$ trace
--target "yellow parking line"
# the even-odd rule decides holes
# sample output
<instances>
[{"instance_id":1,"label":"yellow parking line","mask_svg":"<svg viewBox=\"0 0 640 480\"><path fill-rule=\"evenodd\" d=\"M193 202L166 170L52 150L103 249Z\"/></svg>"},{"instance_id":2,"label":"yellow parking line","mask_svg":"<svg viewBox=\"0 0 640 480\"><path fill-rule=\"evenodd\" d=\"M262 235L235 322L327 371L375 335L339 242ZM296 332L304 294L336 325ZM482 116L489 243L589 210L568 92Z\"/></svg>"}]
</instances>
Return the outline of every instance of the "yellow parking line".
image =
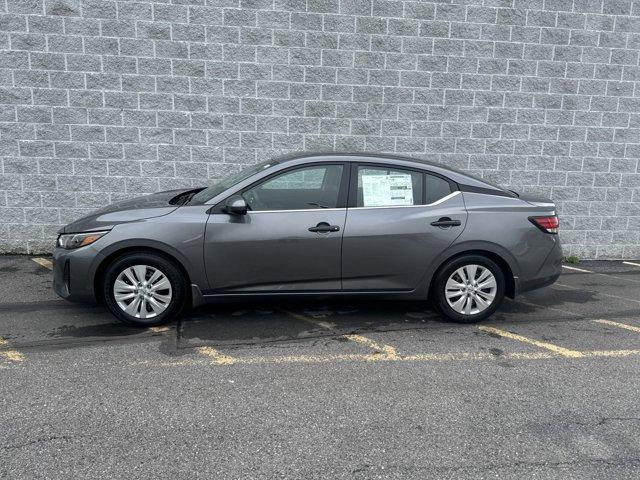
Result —
<instances>
[{"instance_id":1,"label":"yellow parking line","mask_svg":"<svg viewBox=\"0 0 640 480\"><path fill-rule=\"evenodd\" d=\"M0 350L0 355L11 361L16 362L22 362L25 358L23 354L18 351L14 349L9 349L5 350ZM0 348L9 344L4 338L0 337Z\"/></svg>"},{"instance_id":2,"label":"yellow parking line","mask_svg":"<svg viewBox=\"0 0 640 480\"><path fill-rule=\"evenodd\" d=\"M219 353L215 353L216 360L212 362L201 359L187 359L170 362L141 361L132 364L156 367L167 367L209 365L270 365L303 363L304 364L324 364L344 362L397 362L432 363L478 361L513 360L541 360L558 359L559 355L555 352L539 351L541 352L518 352L495 355L488 352L469 352L447 353L419 354L392 357L388 355L366 354L308 355L290 356L283 356L229 357L222 355L222 357L230 360L220 362ZM640 357L640 349L632 350L601 350L574 352L579 354L578 356L572 355L568 356L560 355L560 357L572 360L594 358L605 358Z\"/></svg>"},{"instance_id":3,"label":"yellow parking line","mask_svg":"<svg viewBox=\"0 0 640 480\"><path fill-rule=\"evenodd\" d=\"M623 261L622 263L624 264L640 267L640 263L638 263L627 261Z\"/></svg>"},{"instance_id":4,"label":"yellow parking line","mask_svg":"<svg viewBox=\"0 0 640 480\"><path fill-rule=\"evenodd\" d=\"M456 353L419 354L404 356L395 356L372 354L351 354L317 355L268 356L234 357L232 363L225 363L215 362L213 363L229 365L231 364L244 365L273 364L305 363L310 364L319 364L339 362L436 362L482 360L492 360L498 358L509 359L532 360L558 358L556 356L546 352L505 354L498 356L485 352L460 352ZM164 366L205 365L211 363L198 359L186 359L177 361L156 363L148 361L136 362L137 365L142 364L153 366L157 365Z\"/></svg>"},{"instance_id":5,"label":"yellow parking line","mask_svg":"<svg viewBox=\"0 0 640 480\"><path fill-rule=\"evenodd\" d=\"M51 260L45 258L41 258L35 257L37 258L32 258L33 261L38 264L50 270L54 269L53 268L53 265Z\"/></svg>"},{"instance_id":6,"label":"yellow parking line","mask_svg":"<svg viewBox=\"0 0 640 480\"><path fill-rule=\"evenodd\" d=\"M568 349L552 344L525 337L521 335L498 329L493 327L485 326L479 326L478 329L485 332L532 345L549 350L557 354L565 357L578 358L583 356L583 353L578 351Z\"/></svg>"},{"instance_id":7,"label":"yellow parking line","mask_svg":"<svg viewBox=\"0 0 640 480\"><path fill-rule=\"evenodd\" d=\"M353 342L364 345L375 350L378 355L380 354L394 358L399 356L396 349L392 346L384 344L380 344L362 335L354 334L346 334L341 336ZM335 325L329 322L319 320L287 310L282 310L293 318L324 328L331 331L336 331Z\"/></svg>"},{"instance_id":8,"label":"yellow parking line","mask_svg":"<svg viewBox=\"0 0 640 480\"><path fill-rule=\"evenodd\" d=\"M0 351L0 356L2 356L11 361L16 362L20 362L24 361L24 355L18 351L16 350L7 350L5 351Z\"/></svg>"},{"instance_id":9,"label":"yellow parking line","mask_svg":"<svg viewBox=\"0 0 640 480\"><path fill-rule=\"evenodd\" d=\"M368 338L361 335L349 334L344 336L351 341L365 345L371 348L376 351L388 356L394 357L398 357L397 350L393 347L389 345L382 344L382 345Z\"/></svg>"},{"instance_id":10,"label":"yellow parking line","mask_svg":"<svg viewBox=\"0 0 640 480\"><path fill-rule=\"evenodd\" d=\"M598 323L612 326L631 331L638 333L640 333L640 327L638 327L626 324L613 321L604 319L595 319L594 322Z\"/></svg>"},{"instance_id":11,"label":"yellow parking line","mask_svg":"<svg viewBox=\"0 0 640 480\"><path fill-rule=\"evenodd\" d=\"M154 333L166 333L171 331L171 327L169 326L151 326L153 327L149 327L148 330Z\"/></svg>"},{"instance_id":12,"label":"yellow parking line","mask_svg":"<svg viewBox=\"0 0 640 480\"><path fill-rule=\"evenodd\" d=\"M198 352L212 359L213 363L221 365L230 365L236 363L238 359L221 353L217 350L211 347L203 346L196 349Z\"/></svg>"},{"instance_id":13,"label":"yellow parking line","mask_svg":"<svg viewBox=\"0 0 640 480\"><path fill-rule=\"evenodd\" d=\"M606 350L586 351L582 353L584 358L591 357L599 357L618 358L623 357L636 356L640 355L640 350L633 349L631 350Z\"/></svg>"},{"instance_id":14,"label":"yellow parking line","mask_svg":"<svg viewBox=\"0 0 640 480\"><path fill-rule=\"evenodd\" d=\"M329 322L326 322L312 318L287 310L281 310L285 313L294 318L298 320L318 326L328 330L335 330L335 325Z\"/></svg>"}]
</instances>

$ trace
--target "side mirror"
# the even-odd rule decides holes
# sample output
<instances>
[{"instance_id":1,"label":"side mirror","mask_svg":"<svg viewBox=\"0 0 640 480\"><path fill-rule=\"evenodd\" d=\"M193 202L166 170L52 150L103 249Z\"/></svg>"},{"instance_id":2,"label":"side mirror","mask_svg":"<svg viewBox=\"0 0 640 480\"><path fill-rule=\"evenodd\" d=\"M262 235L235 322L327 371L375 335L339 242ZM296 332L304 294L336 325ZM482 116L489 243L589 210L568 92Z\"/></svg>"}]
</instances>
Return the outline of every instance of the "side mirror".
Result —
<instances>
[{"instance_id":1,"label":"side mirror","mask_svg":"<svg viewBox=\"0 0 640 480\"><path fill-rule=\"evenodd\" d=\"M248 208L246 201L241 195L233 195L226 200L225 205L225 210L228 214L237 215L246 215Z\"/></svg>"}]
</instances>

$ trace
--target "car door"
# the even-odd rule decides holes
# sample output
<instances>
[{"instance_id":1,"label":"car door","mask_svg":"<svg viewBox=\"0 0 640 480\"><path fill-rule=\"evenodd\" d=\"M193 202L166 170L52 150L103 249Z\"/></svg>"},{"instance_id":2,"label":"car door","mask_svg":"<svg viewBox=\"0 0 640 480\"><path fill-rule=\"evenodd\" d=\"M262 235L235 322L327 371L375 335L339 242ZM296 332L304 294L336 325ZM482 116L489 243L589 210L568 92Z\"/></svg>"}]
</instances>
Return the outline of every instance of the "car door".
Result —
<instances>
[{"instance_id":1,"label":"car door","mask_svg":"<svg viewBox=\"0 0 640 480\"><path fill-rule=\"evenodd\" d=\"M424 275L431 262L457 238L463 230L467 216L462 197L456 190L455 184L440 176L421 171L401 168L391 165L371 164L354 164L352 168L349 203L343 240L342 262L343 268L343 291L409 291L415 289Z\"/></svg>"},{"instance_id":2,"label":"car door","mask_svg":"<svg viewBox=\"0 0 640 480\"><path fill-rule=\"evenodd\" d=\"M349 171L344 162L309 164L280 171L243 190L241 194L248 204L247 215L232 215L219 211L209 216L205 237L205 262L209 281L214 293L285 293L341 290L341 244L345 221Z\"/></svg>"}]
</instances>

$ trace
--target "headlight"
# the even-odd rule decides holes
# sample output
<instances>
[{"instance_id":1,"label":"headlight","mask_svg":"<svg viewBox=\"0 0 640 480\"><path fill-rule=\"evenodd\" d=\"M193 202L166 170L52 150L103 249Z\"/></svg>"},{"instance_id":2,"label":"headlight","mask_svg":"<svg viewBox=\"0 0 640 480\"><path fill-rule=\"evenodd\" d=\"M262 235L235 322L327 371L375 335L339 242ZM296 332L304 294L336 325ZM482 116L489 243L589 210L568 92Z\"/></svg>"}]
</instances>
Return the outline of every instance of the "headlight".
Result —
<instances>
[{"instance_id":1,"label":"headlight","mask_svg":"<svg viewBox=\"0 0 640 480\"><path fill-rule=\"evenodd\" d=\"M67 249L74 249L92 244L93 243L109 232L107 231L97 231L93 232L89 232L68 234L61 234L58 238L57 244L60 248Z\"/></svg>"}]
</instances>

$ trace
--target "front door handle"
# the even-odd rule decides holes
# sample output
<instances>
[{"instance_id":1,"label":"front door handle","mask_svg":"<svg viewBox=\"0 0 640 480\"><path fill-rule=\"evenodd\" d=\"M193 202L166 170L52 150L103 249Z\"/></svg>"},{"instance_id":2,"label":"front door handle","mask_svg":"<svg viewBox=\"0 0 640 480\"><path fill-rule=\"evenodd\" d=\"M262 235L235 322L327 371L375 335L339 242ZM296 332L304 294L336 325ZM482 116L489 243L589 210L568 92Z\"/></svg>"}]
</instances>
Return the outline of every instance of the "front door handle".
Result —
<instances>
[{"instance_id":1,"label":"front door handle","mask_svg":"<svg viewBox=\"0 0 640 480\"><path fill-rule=\"evenodd\" d=\"M329 223L325 222L319 222L315 227L311 227L307 229L311 232L323 233L336 232L340 230L340 227L337 225L330 225Z\"/></svg>"},{"instance_id":2,"label":"front door handle","mask_svg":"<svg viewBox=\"0 0 640 480\"><path fill-rule=\"evenodd\" d=\"M461 221L457 220L452 220L451 218L447 217L443 217L438 220L430 223L432 226L441 227L445 228L455 226L459 226L461 225Z\"/></svg>"}]
</instances>

